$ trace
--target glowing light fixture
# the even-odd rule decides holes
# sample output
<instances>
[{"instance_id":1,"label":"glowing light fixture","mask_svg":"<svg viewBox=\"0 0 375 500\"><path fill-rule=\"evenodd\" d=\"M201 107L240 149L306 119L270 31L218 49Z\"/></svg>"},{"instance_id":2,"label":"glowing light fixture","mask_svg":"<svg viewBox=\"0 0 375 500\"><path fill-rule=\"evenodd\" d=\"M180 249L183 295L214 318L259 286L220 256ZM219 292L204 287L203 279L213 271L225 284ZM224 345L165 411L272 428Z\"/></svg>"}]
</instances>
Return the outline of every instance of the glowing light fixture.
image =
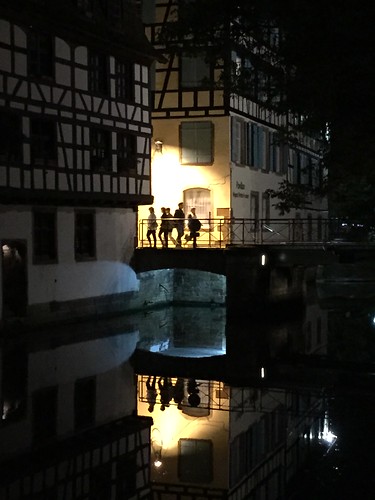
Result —
<instances>
[{"instance_id":1,"label":"glowing light fixture","mask_svg":"<svg viewBox=\"0 0 375 500\"><path fill-rule=\"evenodd\" d=\"M154 141L155 147L155 151L159 153L162 153L163 151L163 141L159 139L157 139Z\"/></svg>"},{"instance_id":2,"label":"glowing light fixture","mask_svg":"<svg viewBox=\"0 0 375 500\"><path fill-rule=\"evenodd\" d=\"M266 256L267 255L263 254L261 256L261 265L264 266L266 265Z\"/></svg>"}]
</instances>

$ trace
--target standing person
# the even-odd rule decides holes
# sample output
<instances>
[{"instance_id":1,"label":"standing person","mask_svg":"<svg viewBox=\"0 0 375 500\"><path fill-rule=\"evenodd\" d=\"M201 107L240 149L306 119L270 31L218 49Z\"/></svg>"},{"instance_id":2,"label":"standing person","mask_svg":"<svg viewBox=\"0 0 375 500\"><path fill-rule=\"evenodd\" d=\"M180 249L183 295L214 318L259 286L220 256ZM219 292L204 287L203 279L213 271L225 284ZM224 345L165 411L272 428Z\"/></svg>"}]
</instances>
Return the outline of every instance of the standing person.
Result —
<instances>
[{"instance_id":1,"label":"standing person","mask_svg":"<svg viewBox=\"0 0 375 500\"><path fill-rule=\"evenodd\" d=\"M153 245L155 249L156 247L156 230L158 226L158 225L156 221L156 216L154 212L154 208L153 207L149 207L149 211L150 213L148 217L147 226L148 230L147 231L147 238L149 242L150 247L152 246L151 241L151 235L153 239Z\"/></svg>"},{"instance_id":2,"label":"standing person","mask_svg":"<svg viewBox=\"0 0 375 500\"><path fill-rule=\"evenodd\" d=\"M168 219L167 225L168 223L168 238L173 242L171 243L176 244L176 240L172 237L172 230L174 229L175 225L175 223L173 219L172 221L172 216L170 210L170 208L166 208L166 213L169 220Z\"/></svg>"},{"instance_id":3,"label":"standing person","mask_svg":"<svg viewBox=\"0 0 375 500\"><path fill-rule=\"evenodd\" d=\"M184 398L184 394L185 384L184 379L179 377L177 379L173 388L173 397L174 401L177 405L178 409L182 409L182 402Z\"/></svg>"},{"instance_id":4,"label":"standing person","mask_svg":"<svg viewBox=\"0 0 375 500\"><path fill-rule=\"evenodd\" d=\"M183 204L184 203L180 202L177 209L176 209L174 214L174 218L178 220L175 221L175 226L177 230L178 235L177 236L177 242L176 246L180 248L182 243L181 240L184 233L185 223L185 214L183 210Z\"/></svg>"},{"instance_id":5,"label":"standing person","mask_svg":"<svg viewBox=\"0 0 375 500\"><path fill-rule=\"evenodd\" d=\"M198 231L199 231L201 227L201 223L197 217L196 214L196 210L194 206L191 210L191 212L188 217L188 227L190 231L190 235L187 239L187 241L193 240L193 248L196 248L197 246L196 240L199 235Z\"/></svg>"},{"instance_id":6,"label":"standing person","mask_svg":"<svg viewBox=\"0 0 375 500\"><path fill-rule=\"evenodd\" d=\"M153 377L149 376L146 382L147 394L147 401L149 405L148 410L149 412L153 412L156 401L157 396L156 383L156 376Z\"/></svg>"},{"instance_id":7,"label":"standing person","mask_svg":"<svg viewBox=\"0 0 375 500\"><path fill-rule=\"evenodd\" d=\"M163 249L168 247L168 229L169 229L167 212L165 207L162 207L161 210L162 213L161 218L160 230L159 231L158 236L162 244Z\"/></svg>"},{"instance_id":8,"label":"standing person","mask_svg":"<svg viewBox=\"0 0 375 500\"><path fill-rule=\"evenodd\" d=\"M170 406L170 402L172 398L172 394L173 386L171 380L167 377L160 377L158 381L158 384L160 396L161 408L160 406L161 411L165 411L165 407Z\"/></svg>"}]
</instances>

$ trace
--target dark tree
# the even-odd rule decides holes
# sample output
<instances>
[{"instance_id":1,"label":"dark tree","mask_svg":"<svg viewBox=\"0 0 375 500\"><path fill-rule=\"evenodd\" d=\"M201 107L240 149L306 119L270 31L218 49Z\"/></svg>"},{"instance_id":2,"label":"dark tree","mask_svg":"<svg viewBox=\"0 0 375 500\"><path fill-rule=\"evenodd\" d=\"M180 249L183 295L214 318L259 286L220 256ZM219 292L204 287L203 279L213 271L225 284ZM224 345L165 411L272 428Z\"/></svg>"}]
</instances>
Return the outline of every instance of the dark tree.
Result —
<instances>
[{"instance_id":1,"label":"dark tree","mask_svg":"<svg viewBox=\"0 0 375 500\"><path fill-rule=\"evenodd\" d=\"M231 47L243 53L248 64L242 65L240 70L225 64L221 80L217 84L226 86L231 91L253 98L261 91L268 96L266 104L281 112L289 110L301 117L297 127L304 132L319 135L327 140L324 152L324 164L329 171L328 182L324 187L329 195L331 214L362 219L373 223L375 218L374 205L375 196L374 141L374 35L371 3L339 0L324 1L298 0L179 0L174 22L169 23L161 36L161 41L166 44L168 51L196 51L208 46L207 57L215 61L228 61ZM285 210L305 201L303 192L296 193L296 189L283 183L274 195L280 194L284 199L281 208ZM297 129L285 131L292 138Z\"/></svg>"}]
</instances>

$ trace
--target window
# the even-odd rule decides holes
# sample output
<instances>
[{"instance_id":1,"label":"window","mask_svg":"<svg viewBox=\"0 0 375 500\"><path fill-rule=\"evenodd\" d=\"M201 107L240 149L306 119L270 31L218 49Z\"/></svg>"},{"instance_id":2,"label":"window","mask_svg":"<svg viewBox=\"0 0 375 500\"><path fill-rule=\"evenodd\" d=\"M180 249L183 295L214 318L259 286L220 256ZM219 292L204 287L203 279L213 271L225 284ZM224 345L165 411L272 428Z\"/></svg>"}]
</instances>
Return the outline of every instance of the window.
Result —
<instances>
[{"instance_id":1,"label":"window","mask_svg":"<svg viewBox=\"0 0 375 500\"><path fill-rule=\"evenodd\" d=\"M236 163L242 164L245 160L244 149L245 151L245 125L243 121L236 118L232 117L231 124L231 160Z\"/></svg>"},{"instance_id":2,"label":"window","mask_svg":"<svg viewBox=\"0 0 375 500\"><path fill-rule=\"evenodd\" d=\"M80 10L88 17L92 17L94 9L94 0L76 0L76 4L79 9Z\"/></svg>"},{"instance_id":3,"label":"window","mask_svg":"<svg viewBox=\"0 0 375 500\"><path fill-rule=\"evenodd\" d=\"M133 63L129 62L116 61L116 97L122 99L129 101L134 101L135 94L134 93L134 67Z\"/></svg>"},{"instance_id":4,"label":"window","mask_svg":"<svg viewBox=\"0 0 375 500\"><path fill-rule=\"evenodd\" d=\"M190 483L208 483L212 481L213 477L212 471L213 467L213 457L212 442L208 440L184 439L179 439L179 453L178 474L180 480Z\"/></svg>"},{"instance_id":5,"label":"window","mask_svg":"<svg viewBox=\"0 0 375 500\"><path fill-rule=\"evenodd\" d=\"M109 89L108 76L108 60L106 55L90 52L89 55L89 87L91 92L102 94L107 94Z\"/></svg>"},{"instance_id":6,"label":"window","mask_svg":"<svg viewBox=\"0 0 375 500\"><path fill-rule=\"evenodd\" d=\"M279 172L280 170L280 148L278 143L278 139L276 133L272 132L270 132L269 137L269 167L270 171L275 172Z\"/></svg>"},{"instance_id":7,"label":"window","mask_svg":"<svg viewBox=\"0 0 375 500\"><path fill-rule=\"evenodd\" d=\"M90 141L91 149L90 162L92 170L97 171L109 171L111 168L111 151L110 146L111 140L110 132L106 130L97 128L92 128L90 131Z\"/></svg>"},{"instance_id":8,"label":"window","mask_svg":"<svg viewBox=\"0 0 375 500\"><path fill-rule=\"evenodd\" d=\"M123 133L117 133L117 169L120 174L129 172L131 170L136 170L137 166L137 139L135 135Z\"/></svg>"},{"instance_id":9,"label":"window","mask_svg":"<svg viewBox=\"0 0 375 500\"><path fill-rule=\"evenodd\" d=\"M94 425L95 421L96 386L96 379L91 377L89 378L80 379L75 382L74 401L75 429L82 429Z\"/></svg>"},{"instance_id":10,"label":"window","mask_svg":"<svg viewBox=\"0 0 375 500\"><path fill-rule=\"evenodd\" d=\"M7 164L22 161L22 125L20 117L12 113L2 110L0 113L0 128L1 132L0 137L0 163Z\"/></svg>"},{"instance_id":11,"label":"window","mask_svg":"<svg viewBox=\"0 0 375 500\"><path fill-rule=\"evenodd\" d=\"M53 60L53 42L51 36L46 34L30 32L28 36L28 71L31 76L44 77L52 78L54 69Z\"/></svg>"},{"instance_id":12,"label":"window","mask_svg":"<svg viewBox=\"0 0 375 500\"><path fill-rule=\"evenodd\" d=\"M207 87L211 79L210 76L210 65L205 59L205 55L182 55L180 59L180 83L182 88Z\"/></svg>"},{"instance_id":13,"label":"window","mask_svg":"<svg viewBox=\"0 0 375 500\"><path fill-rule=\"evenodd\" d=\"M57 258L57 247L56 224L56 213L53 211L34 211L33 241L34 261L37 263L45 263L56 262Z\"/></svg>"},{"instance_id":14,"label":"window","mask_svg":"<svg viewBox=\"0 0 375 500\"><path fill-rule=\"evenodd\" d=\"M181 163L188 165L205 165L212 164L213 160L213 124L210 122L185 122L180 124Z\"/></svg>"},{"instance_id":15,"label":"window","mask_svg":"<svg viewBox=\"0 0 375 500\"><path fill-rule=\"evenodd\" d=\"M30 121L30 137L31 161L34 165L38 164L43 165L49 164L50 165L56 164L57 160L57 148L55 124L53 120L38 118L32 118Z\"/></svg>"},{"instance_id":16,"label":"window","mask_svg":"<svg viewBox=\"0 0 375 500\"><path fill-rule=\"evenodd\" d=\"M204 219L208 219L210 215L211 209L211 195L210 190L203 188L192 188L184 191L184 208L186 216L190 213L192 207L196 207L196 212L197 218L201 220L202 224L204 224Z\"/></svg>"},{"instance_id":17,"label":"window","mask_svg":"<svg viewBox=\"0 0 375 500\"><path fill-rule=\"evenodd\" d=\"M87 260L94 259L96 255L95 221L95 213L90 211L80 211L75 213L75 256L76 260Z\"/></svg>"},{"instance_id":18,"label":"window","mask_svg":"<svg viewBox=\"0 0 375 500\"><path fill-rule=\"evenodd\" d=\"M135 452L131 452L121 456L118 458L116 466L116 499L120 500L125 500L134 497L136 493L137 463L137 458Z\"/></svg>"},{"instance_id":19,"label":"window","mask_svg":"<svg viewBox=\"0 0 375 500\"><path fill-rule=\"evenodd\" d=\"M248 164L257 168L265 168L265 155L266 137L266 133L264 129L253 123L248 123L247 146L247 164Z\"/></svg>"},{"instance_id":20,"label":"window","mask_svg":"<svg viewBox=\"0 0 375 500\"><path fill-rule=\"evenodd\" d=\"M37 391L33 394L32 409L32 418L33 438L35 443L40 443L48 440L56 436L57 426L57 387L53 387L45 388Z\"/></svg>"}]
</instances>

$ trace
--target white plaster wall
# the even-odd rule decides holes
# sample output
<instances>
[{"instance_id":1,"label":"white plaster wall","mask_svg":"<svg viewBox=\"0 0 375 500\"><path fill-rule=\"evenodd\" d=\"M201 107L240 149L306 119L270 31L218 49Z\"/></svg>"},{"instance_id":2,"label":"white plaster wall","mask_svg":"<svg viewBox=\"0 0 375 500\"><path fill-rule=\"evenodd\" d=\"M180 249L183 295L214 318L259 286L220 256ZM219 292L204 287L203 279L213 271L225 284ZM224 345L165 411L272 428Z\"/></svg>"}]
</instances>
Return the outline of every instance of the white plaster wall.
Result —
<instances>
[{"instance_id":1,"label":"white plaster wall","mask_svg":"<svg viewBox=\"0 0 375 500\"><path fill-rule=\"evenodd\" d=\"M97 253L96 261L76 262L74 255L74 208L62 208L57 211L58 245L58 264L33 264L32 245L32 212L30 207L13 207L9 209L3 206L0 210L0 240L11 239L25 240L27 244L28 293L29 305L87 298L138 290L139 284L135 273L128 265L133 252L135 229L135 215L132 210L122 209L96 209L96 231Z\"/></svg>"},{"instance_id":2,"label":"white plaster wall","mask_svg":"<svg viewBox=\"0 0 375 500\"><path fill-rule=\"evenodd\" d=\"M136 388L134 382L134 373L128 363L129 358L133 353L139 338L138 331L129 333L61 346L55 349L43 350L30 353L28 360L27 416L24 420L8 424L0 429L0 438L3 448L0 452L0 457L7 457L27 450L32 443L32 400L33 392L46 387L58 386L57 432L58 436L64 436L74 431L74 390L76 380L91 376L96 376L96 425L130 414L136 409Z\"/></svg>"}]
</instances>

